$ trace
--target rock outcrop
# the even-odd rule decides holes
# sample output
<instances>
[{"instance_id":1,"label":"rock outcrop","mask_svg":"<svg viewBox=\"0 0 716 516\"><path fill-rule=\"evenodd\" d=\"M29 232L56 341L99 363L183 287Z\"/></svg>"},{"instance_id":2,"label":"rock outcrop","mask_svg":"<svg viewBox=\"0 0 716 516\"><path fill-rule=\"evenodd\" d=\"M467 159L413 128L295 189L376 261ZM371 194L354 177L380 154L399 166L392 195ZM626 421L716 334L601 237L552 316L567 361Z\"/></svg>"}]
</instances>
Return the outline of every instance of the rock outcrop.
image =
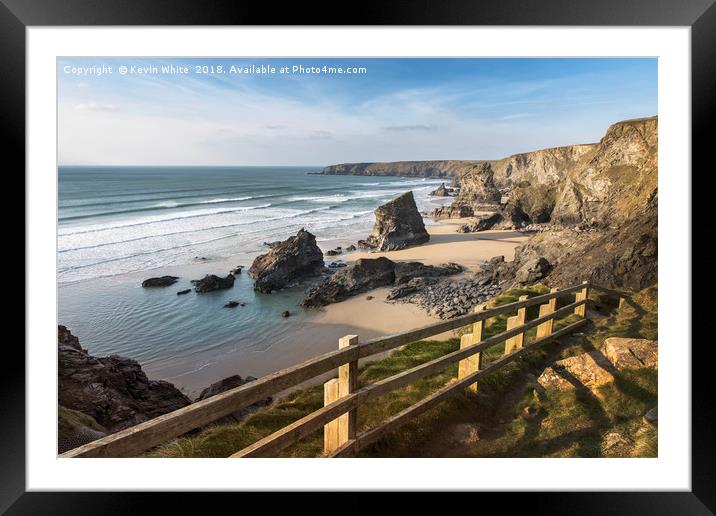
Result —
<instances>
[{"instance_id":1,"label":"rock outcrop","mask_svg":"<svg viewBox=\"0 0 716 516\"><path fill-rule=\"evenodd\" d=\"M227 391L242 386L257 379L251 375L244 378L238 375L233 375L212 384L208 387L202 390L196 399L197 402ZM269 405L272 401L272 397L268 397L249 406L240 409L214 422L213 424L230 424L239 422L252 413L263 407Z\"/></svg>"},{"instance_id":2,"label":"rock outcrop","mask_svg":"<svg viewBox=\"0 0 716 516\"><path fill-rule=\"evenodd\" d=\"M105 357L94 357L81 347L78 339L65 326L58 326L58 380L59 404L63 407L77 411L89 416L110 433L132 426L147 420L189 405L191 400L169 382L149 380L137 361L116 355Z\"/></svg>"},{"instance_id":3,"label":"rock outcrop","mask_svg":"<svg viewBox=\"0 0 716 516\"><path fill-rule=\"evenodd\" d=\"M476 209L482 205L499 205L502 195L496 186L494 180L494 174L491 164L486 161L480 164L473 166L462 172L458 180L460 187L460 191L455 201L456 204L470 206Z\"/></svg>"},{"instance_id":4,"label":"rock outcrop","mask_svg":"<svg viewBox=\"0 0 716 516\"><path fill-rule=\"evenodd\" d=\"M309 290L306 297L299 303L305 307L319 307L344 300L359 293L376 288L391 285L395 282L395 263L387 258L380 257L375 259L360 258L352 267L344 268L336 272L325 280L319 285Z\"/></svg>"},{"instance_id":5,"label":"rock outcrop","mask_svg":"<svg viewBox=\"0 0 716 516\"><path fill-rule=\"evenodd\" d=\"M611 371L613 367L599 351L592 351L557 361L554 365L545 369L538 379L539 384L546 389L566 390L576 388L585 388L594 391L599 387L614 381L614 377Z\"/></svg>"},{"instance_id":6,"label":"rock outcrop","mask_svg":"<svg viewBox=\"0 0 716 516\"><path fill-rule=\"evenodd\" d=\"M377 249L381 251L397 250L427 242L430 237L425 228L424 223L415 203L412 191L408 191L375 209L375 224L372 232L366 240Z\"/></svg>"},{"instance_id":7,"label":"rock outcrop","mask_svg":"<svg viewBox=\"0 0 716 516\"><path fill-rule=\"evenodd\" d=\"M454 204L450 206L444 206L436 208L432 211L431 216L434 220L438 220L473 217L474 211L472 207L464 205L456 205Z\"/></svg>"},{"instance_id":8,"label":"rock outcrop","mask_svg":"<svg viewBox=\"0 0 716 516\"><path fill-rule=\"evenodd\" d=\"M315 236L302 228L296 235L272 246L269 252L259 256L255 259L248 272L251 277L255 279L254 290L264 293L269 293L298 283L308 278L321 274L324 268L323 254L317 245Z\"/></svg>"},{"instance_id":9,"label":"rock outcrop","mask_svg":"<svg viewBox=\"0 0 716 516\"><path fill-rule=\"evenodd\" d=\"M233 287L236 278L231 274L230 274L223 278L212 274L211 275L207 275L203 278L199 280L192 280L192 282L195 286L195 291L198 293L202 293L231 288Z\"/></svg>"},{"instance_id":10,"label":"rock outcrop","mask_svg":"<svg viewBox=\"0 0 716 516\"><path fill-rule=\"evenodd\" d=\"M617 370L630 369L634 369L646 367L655 369L658 368L658 342L653 340L634 338L611 337L604 340L604 354Z\"/></svg>"},{"instance_id":11,"label":"rock outcrop","mask_svg":"<svg viewBox=\"0 0 716 516\"><path fill-rule=\"evenodd\" d=\"M449 190L446 188L445 183L441 183L439 187L431 192L430 194L431 196L446 197L451 195Z\"/></svg>"},{"instance_id":12,"label":"rock outcrop","mask_svg":"<svg viewBox=\"0 0 716 516\"><path fill-rule=\"evenodd\" d=\"M626 369L639 369L643 368L658 369L658 342L646 339L610 337L604 340L603 352L597 350L584 353L555 362L552 366L545 369L538 379L539 384L546 389L565 390L575 388L586 388L598 394L598 387L613 382L618 371Z\"/></svg>"},{"instance_id":13,"label":"rock outcrop","mask_svg":"<svg viewBox=\"0 0 716 516\"><path fill-rule=\"evenodd\" d=\"M169 286L177 282L178 277L172 276L166 275L168 276L156 277L147 279L142 282L142 287L146 288L159 287L164 287Z\"/></svg>"},{"instance_id":14,"label":"rock outcrop","mask_svg":"<svg viewBox=\"0 0 716 516\"><path fill-rule=\"evenodd\" d=\"M360 259L351 267L344 268L336 272L321 283L308 291L306 296L300 304L305 307L319 307L344 300L360 293L377 288L394 285L402 288L406 296L408 290L416 286L413 282L419 279L424 280L457 274L463 271L461 266L451 263L438 266L426 265L419 262L394 262L384 257L373 259Z\"/></svg>"}]
</instances>

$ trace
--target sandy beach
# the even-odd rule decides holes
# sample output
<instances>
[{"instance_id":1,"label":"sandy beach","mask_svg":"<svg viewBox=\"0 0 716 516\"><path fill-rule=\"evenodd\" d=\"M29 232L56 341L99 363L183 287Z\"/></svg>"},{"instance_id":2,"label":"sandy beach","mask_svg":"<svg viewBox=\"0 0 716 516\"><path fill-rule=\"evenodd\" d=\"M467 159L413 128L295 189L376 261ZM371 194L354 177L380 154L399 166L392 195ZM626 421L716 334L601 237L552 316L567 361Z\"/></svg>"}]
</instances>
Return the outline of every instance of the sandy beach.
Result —
<instances>
[{"instance_id":1,"label":"sandy beach","mask_svg":"<svg viewBox=\"0 0 716 516\"><path fill-rule=\"evenodd\" d=\"M466 219L451 219L426 228L431 236L429 243L397 251L380 252L358 251L339 257L345 261L350 263L361 258L375 258L383 256L395 261L419 261L433 266L448 262L455 262L467 268L467 273L475 271L481 263L495 256L502 255L509 261L514 258L514 249L529 238L525 234L514 231L486 231L478 233L457 233L456 229ZM311 322L317 325L326 325L334 327L347 326L362 337L368 338L402 332L439 321L436 317L431 316L416 306L411 304L386 302L385 297L390 289L384 288L359 295L342 302L328 305L312 318ZM436 339L447 338L450 334L436 336Z\"/></svg>"}]
</instances>

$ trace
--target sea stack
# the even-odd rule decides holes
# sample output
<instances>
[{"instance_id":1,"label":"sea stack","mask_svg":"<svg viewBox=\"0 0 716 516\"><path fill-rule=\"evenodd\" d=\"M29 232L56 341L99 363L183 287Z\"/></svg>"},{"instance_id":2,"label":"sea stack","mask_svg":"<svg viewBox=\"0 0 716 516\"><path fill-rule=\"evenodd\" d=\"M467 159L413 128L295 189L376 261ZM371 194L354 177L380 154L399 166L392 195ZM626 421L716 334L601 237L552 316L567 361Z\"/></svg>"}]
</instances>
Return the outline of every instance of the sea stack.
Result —
<instances>
[{"instance_id":1,"label":"sea stack","mask_svg":"<svg viewBox=\"0 0 716 516\"><path fill-rule=\"evenodd\" d=\"M278 290L299 282L310 277L321 274L324 268L323 253L317 245L315 236L302 228L295 236L291 236L286 240L272 245L269 252L256 258L248 272L251 277L255 279L254 290L264 293L269 293L274 290Z\"/></svg>"},{"instance_id":2,"label":"sea stack","mask_svg":"<svg viewBox=\"0 0 716 516\"><path fill-rule=\"evenodd\" d=\"M367 242L378 250L383 251L397 250L424 243L428 241L430 237L425 228L423 220L417 208L412 191L408 191L380 206L375 211L376 221L372 233L367 237Z\"/></svg>"}]
</instances>

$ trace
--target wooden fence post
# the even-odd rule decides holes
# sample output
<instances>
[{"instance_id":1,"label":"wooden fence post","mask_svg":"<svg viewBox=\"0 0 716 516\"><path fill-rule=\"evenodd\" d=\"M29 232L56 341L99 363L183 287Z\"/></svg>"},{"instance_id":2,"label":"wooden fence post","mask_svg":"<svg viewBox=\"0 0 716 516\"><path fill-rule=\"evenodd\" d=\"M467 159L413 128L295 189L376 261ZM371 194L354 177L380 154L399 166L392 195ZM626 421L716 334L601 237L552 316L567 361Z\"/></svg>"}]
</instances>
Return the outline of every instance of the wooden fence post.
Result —
<instances>
[{"instance_id":1,"label":"wooden fence post","mask_svg":"<svg viewBox=\"0 0 716 516\"><path fill-rule=\"evenodd\" d=\"M507 339L505 343L505 355L509 354L516 349L522 348L524 343L524 332ZM525 323L526 317L526 307L517 309L517 315L508 318L506 330L510 330ZM528 296L524 295L519 297L519 301L523 301L528 299Z\"/></svg>"},{"instance_id":2,"label":"wooden fence post","mask_svg":"<svg viewBox=\"0 0 716 516\"><path fill-rule=\"evenodd\" d=\"M339 426L338 418L324 425L324 451L328 453L332 452L340 446L339 441ZM336 401L339 398L338 379L333 378L324 384L324 406L328 405Z\"/></svg>"},{"instance_id":3,"label":"wooden fence post","mask_svg":"<svg viewBox=\"0 0 716 516\"><path fill-rule=\"evenodd\" d=\"M536 339L540 339L551 335L553 331L554 319L551 319L537 326L536 335ZM547 315L555 311L557 299L556 297L539 307L539 317ZM553 288L549 291L553 293L557 291L557 288Z\"/></svg>"},{"instance_id":4,"label":"wooden fence post","mask_svg":"<svg viewBox=\"0 0 716 516\"><path fill-rule=\"evenodd\" d=\"M575 301L588 300L588 286L587 288L588 281L583 281L582 284L585 285L575 296ZM585 317L586 313L586 303L575 308L574 313L579 316Z\"/></svg>"},{"instance_id":5,"label":"wooden fence post","mask_svg":"<svg viewBox=\"0 0 716 516\"><path fill-rule=\"evenodd\" d=\"M339 375L338 379L339 385L339 390L338 395L340 399L352 393L357 389L358 365L358 361L353 361L339 367ZM339 433L339 446L350 440L355 438L356 433L357 411L354 409L338 417ZM347 335L339 340L339 349L358 344L360 338L356 335Z\"/></svg>"},{"instance_id":6,"label":"wooden fence post","mask_svg":"<svg viewBox=\"0 0 716 516\"><path fill-rule=\"evenodd\" d=\"M324 425L324 452L330 453L356 436L356 409L353 409ZM356 360L338 367L338 378L330 380L324 384L324 407L354 392L357 388L358 364ZM339 339L339 349L358 344L358 335L348 335Z\"/></svg>"},{"instance_id":7,"label":"wooden fence post","mask_svg":"<svg viewBox=\"0 0 716 516\"><path fill-rule=\"evenodd\" d=\"M469 357L460 361L458 367L458 380L478 371L481 367L481 353L477 353ZM471 334L466 334L461 337L460 349L476 344L482 341L483 325L484 321L476 321L472 327L473 330ZM477 393L477 382L468 386L468 389ZM479 312L483 310L485 306L476 306L473 312Z\"/></svg>"}]
</instances>

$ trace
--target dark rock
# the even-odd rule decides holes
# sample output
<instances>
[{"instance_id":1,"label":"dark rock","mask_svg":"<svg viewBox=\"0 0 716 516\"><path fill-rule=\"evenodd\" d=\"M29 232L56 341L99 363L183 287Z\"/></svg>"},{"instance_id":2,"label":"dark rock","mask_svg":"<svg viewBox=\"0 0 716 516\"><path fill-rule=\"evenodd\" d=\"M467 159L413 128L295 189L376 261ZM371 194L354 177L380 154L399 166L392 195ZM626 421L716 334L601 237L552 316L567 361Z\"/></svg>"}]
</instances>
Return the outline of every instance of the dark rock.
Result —
<instances>
[{"instance_id":1,"label":"dark rock","mask_svg":"<svg viewBox=\"0 0 716 516\"><path fill-rule=\"evenodd\" d=\"M458 227L457 232L464 233L470 233L488 230L493 228L498 223L504 219L501 214L496 212L490 215L478 218L473 222L462 225Z\"/></svg>"},{"instance_id":2,"label":"dark rock","mask_svg":"<svg viewBox=\"0 0 716 516\"><path fill-rule=\"evenodd\" d=\"M272 242L263 242L263 245L268 247L271 248L272 248L282 243L281 241L276 241Z\"/></svg>"},{"instance_id":3,"label":"dark rock","mask_svg":"<svg viewBox=\"0 0 716 516\"><path fill-rule=\"evenodd\" d=\"M239 265L230 271L230 274L236 276L241 274L244 267L243 265Z\"/></svg>"},{"instance_id":4,"label":"dark rock","mask_svg":"<svg viewBox=\"0 0 716 516\"><path fill-rule=\"evenodd\" d=\"M439 187L435 190L430 193L431 196L446 197L450 195L450 191L446 188L445 183L441 183Z\"/></svg>"},{"instance_id":5,"label":"dark rock","mask_svg":"<svg viewBox=\"0 0 716 516\"><path fill-rule=\"evenodd\" d=\"M427 242L430 237L425 228L423 220L416 206L412 191L408 191L380 206L375 211L376 221L372 232L366 240L381 251L396 250Z\"/></svg>"},{"instance_id":6,"label":"dark rock","mask_svg":"<svg viewBox=\"0 0 716 516\"><path fill-rule=\"evenodd\" d=\"M397 286L390 291L386 297L386 300L394 300L403 298L418 291L427 286L436 284L439 280L435 277L417 277L411 279L406 283L399 284L396 280Z\"/></svg>"},{"instance_id":7,"label":"dark rock","mask_svg":"<svg viewBox=\"0 0 716 516\"><path fill-rule=\"evenodd\" d=\"M236 278L230 274L224 278L211 274L213 275L207 275L203 278L199 280L192 280L192 282L195 286L195 291L198 293L204 293L222 289L227 289L233 287Z\"/></svg>"},{"instance_id":8,"label":"dark rock","mask_svg":"<svg viewBox=\"0 0 716 516\"><path fill-rule=\"evenodd\" d=\"M368 295L367 297L366 295L366 300L370 300L374 299L374 296L370 295Z\"/></svg>"},{"instance_id":9,"label":"dark rock","mask_svg":"<svg viewBox=\"0 0 716 516\"><path fill-rule=\"evenodd\" d=\"M464 270L460 265L453 263L443 264L439 266L426 265L420 262L395 262L395 284L400 285L408 282L414 278L423 277L436 277L452 275L460 273Z\"/></svg>"},{"instance_id":10,"label":"dark rock","mask_svg":"<svg viewBox=\"0 0 716 516\"><path fill-rule=\"evenodd\" d=\"M189 293L190 291L191 293L191 289L186 289L177 292L177 295L184 295Z\"/></svg>"},{"instance_id":11,"label":"dark rock","mask_svg":"<svg viewBox=\"0 0 716 516\"><path fill-rule=\"evenodd\" d=\"M208 387L203 389L195 401L200 401L235 388L240 387L257 379L251 376L244 378L238 375L234 375L212 384ZM268 405L273 401L270 396L247 407L242 408L216 421L214 424L231 424L239 422L248 415L263 407Z\"/></svg>"},{"instance_id":12,"label":"dark rock","mask_svg":"<svg viewBox=\"0 0 716 516\"><path fill-rule=\"evenodd\" d=\"M168 276L156 277L147 279L142 282L142 287L148 288L153 287L164 287L169 286L177 282L178 277L172 276L166 275Z\"/></svg>"},{"instance_id":13,"label":"dark rock","mask_svg":"<svg viewBox=\"0 0 716 516\"><path fill-rule=\"evenodd\" d=\"M332 269L339 268L347 267L347 265L345 262L341 261L335 261L330 263L329 263L328 267Z\"/></svg>"},{"instance_id":14,"label":"dark rock","mask_svg":"<svg viewBox=\"0 0 716 516\"><path fill-rule=\"evenodd\" d=\"M552 267L550 263L543 257L530 260L521 265L515 274L515 282L522 284L531 284L547 276Z\"/></svg>"},{"instance_id":15,"label":"dark rock","mask_svg":"<svg viewBox=\"0 0 716 516\"><path fill-rule=\"evenodd\" d=\"M192 401L168 382L149 380L139 364L134 360L115 355L102 358L94 357L81 347L77 338L65 326L58 326L58 382L59 404L64 407L81 412L91 417L110 433L133 426L142 422L189 405Z\"/></svg>"},{"instance_id":16,"label":"dark rock","mask_svg":"<svg viewBox=\"0 0 716 516\"><path fill-rule=\"evenodd\" d=\"M359 240L357 243L358 248L360 248L366 250L371 250L376 249L377 246L366 240Z\"/></svg>"},{"instance_id":17,"label":"dark rock","mask_svg":"<svg viewBox=\"0 0 716 516\"><path fill-rule=\"evenodd\" d=\"M346 248L347 253L348 252L352 252L357 250L357 249L355 245L351 245Z\"/></svg>"},{"instance_id":18,"label":"dark rock","mask_svg":"<svg viewBox=\"0 0 716 516\"><path fill-rule=\"evenodd\" d=\"M434 220L438 220L460 218L465 218L474 216L474 211L472 207L467 205L453 203L453 205L440 207L433 210L431 216Z\"/></svg>"},{"instance_id":19,"label":"dark rock","mask_svg":"<svg viewBox=\"0 0 716 516\"><path fill-rule=\"evenodd\" d=\"M291 315L289 311L287 310L286 310L281 313L282 318L283 317L286 318L290 316Z\"/></svg>"},{"instance_id":20,"label":"dark rock","mask_svg":"<svg viewBox=\"0 0 716 516\"><path fill-rule=\"evenodd\" d=\"M227 302L224 306L226 308L233 308L237 306L239 306L240 303L232 300L232 301Z\"/></svg>"},{"instance_id":21,"label":"dark rock","mask_svg":"<svg viewBox=\"0 0 716 516\"><path fill-rule=\"evenodd\" d=\"M336 250L329 250L324 253L325 255L330 256L334 256L342 254L342 251L338 249L334 249Z\"/></svg>"},{"instance_id":22,"label":"dark rock","mask_svg":"<svg viewBox=\"0 0 716 516\"><path fill-rule=\"evenodd\" d=\"M307 296L301 302L301 306L308 307L318 307L340 301L362 292L376 288L393 284L395 277L395 263L384 257L373 259L364 258L357 260L354 266L339 270L320 284L307 292Z\"/></svg>"},{"instance_id":23,"label":"dark rock","mask_svg":"<svg viewBox=\"0 0 716 516\"><path fill-rule=\"evenodd\" d=\"M324 268L323 254L317 245L315 236L302 229L295 235L272 247L268 253L257 257L248 272L251 277L255 279L254 289L260 292L266 293L283 288L308 278L320 275Z\"/></svg>"}]
</instances>

